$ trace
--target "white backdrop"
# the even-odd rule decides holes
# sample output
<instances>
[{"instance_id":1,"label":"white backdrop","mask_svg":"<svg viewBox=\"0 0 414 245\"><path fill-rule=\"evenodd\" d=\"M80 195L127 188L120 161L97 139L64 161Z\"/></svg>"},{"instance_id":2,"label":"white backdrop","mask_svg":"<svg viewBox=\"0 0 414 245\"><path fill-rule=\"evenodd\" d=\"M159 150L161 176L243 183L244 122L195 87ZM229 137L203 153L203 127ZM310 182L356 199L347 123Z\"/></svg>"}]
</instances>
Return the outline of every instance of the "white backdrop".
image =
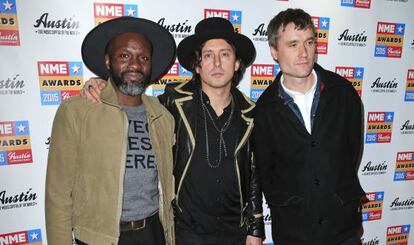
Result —
<instances>
[{"instance_id":1,"label":"white backdrop","mask_svg":"<svg viewBox=\"0 0 414 245\"><path fill-rule=\"evenodd\" d=\"M278 71L269 53L266 35L266 27L269 20L280 11L290 7L300 7L311 14L318 29L318 62L323 66L348 78L362 96L365 108L365 149L359 172L360 179L370 201L363 208L364 231L363 244L414 244L414 236L410 226L414 224L414 17L414 1L402 0L279 0L232 1L228 0L194 1L188 0L141 0L137 1L121 0L71 0L0 0L0 245L19 244L46 244L44 220L44 184L51 124L57 107L64 99L77 94L84 81L93 75L83 65L80 53L80 45L86 33L98 23L117 16L129 15L147 18L164 25L174 36L177 43L193 32L197 22L205 17L218 16L231 20L237 30L251 38L257 49L257 57L253 66L247 69L244 79L240 85L241 90L256 100ZM162 93L165 81L187 79L189 75L177 63L161 81L148 90L149 95ZM270 217L265 203L267 244L271 244Z\"/></svg>"}]
</instances>

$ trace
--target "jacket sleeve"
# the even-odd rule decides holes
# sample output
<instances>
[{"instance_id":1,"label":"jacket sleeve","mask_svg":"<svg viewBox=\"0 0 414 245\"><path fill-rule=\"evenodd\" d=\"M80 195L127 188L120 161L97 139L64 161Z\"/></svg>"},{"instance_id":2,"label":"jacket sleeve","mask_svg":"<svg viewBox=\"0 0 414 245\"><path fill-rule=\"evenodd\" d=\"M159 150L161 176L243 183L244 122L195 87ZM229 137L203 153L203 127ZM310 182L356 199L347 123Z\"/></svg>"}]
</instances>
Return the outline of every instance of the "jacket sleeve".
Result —
<instances>
[{"instance_id":1,"label":"jacket sleeve","mask_svg":"<svg viewBox=\"0 0 414 245\"><path fill-rule=\"evenodd\" d=\"M251 171L249 192L248 217L247 226L248 224L248 235L259 237L265 240L265 235L263 215L262 191L256 166L255 161L254 155L255 154L251 153Z\"/></svg>"},{"instance_id":2,"label":"jacket sleeve","mask_svg":"<svg viewBox=\"0 0 414 245\"><path fill-rule=\"evenodd\" d=\"M351 101L352 101L351 105L352 111L350 119L350 124L348 136L349 136L348 141L351 147L352 165L353 163L356 173L358 170L361 159L363 150L363 129L364 125L363 120L363 107L362 102L359 96L352 87L351 97Z\"/></svg>"},{"instance_id":3,"label":"jacket sleeve","mask_svg":"<svg viewBox=\"0 0 414 245\"><path fill-rule=\"evenodd\" d=\"M56 114L53 124L48 160L46 182L46 187L45 208L47 236L48 244L53 245L72 245L72 188L74 184L77 152L77 144L76 137L77 133L74 126L74 118L67 109L66 105L61 105Z\"/></svg>"}]
</instances>

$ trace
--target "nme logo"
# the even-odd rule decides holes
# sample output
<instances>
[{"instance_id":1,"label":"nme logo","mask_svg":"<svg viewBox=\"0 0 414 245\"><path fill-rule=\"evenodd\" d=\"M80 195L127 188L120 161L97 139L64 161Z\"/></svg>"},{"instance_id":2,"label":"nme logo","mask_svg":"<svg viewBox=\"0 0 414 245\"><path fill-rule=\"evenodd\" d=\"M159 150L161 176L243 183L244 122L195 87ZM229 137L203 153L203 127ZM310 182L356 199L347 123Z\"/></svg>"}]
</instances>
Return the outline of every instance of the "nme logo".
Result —
<instances>
[{"instance_id":1,"label":"nme logo","mask_svg":"<svg viewBox=\"0 0 414 245\"><path fill-rule=\"evenodd\" d=\"M366 203L362 205L362 212L361 210L362 215L362 219L363 221L367 221L380 220L382 216L383 202L384 196L384 192L368 192L370 193L366 193L366 196L369 201Z\"/></svg>"},{"instance_id":2,"label":"nme logo","mask_svg":"<svg viewBox=\"0 0 414 245\"><path fill-rule=\"evenodd\" d=\"M341 67L337 66L335 69L335 72L346 79L350 81L353 86L360 96L362 95L362 85L364 73L364 68L362 67Z\"/></svg>"},{"instance_id":3,"label":"nme logo","mask_svg":"<svg viewBox=\"0 0 414 245\"><path fill-rule=\"evenodd\" d=\"M78 94L83 84L83 66L82 62L54 61L37 61L39 79L41 102L42 105L59 105L65 100Z\"/></svg>"},{"instance_id":4,"label":"nme logo","mask_svg":"<svg viewBox=\"0 0 414 245\"><path fill-rule=\"evenodd\" d=\"M371 0L341 0L341 6L348 7L360 8L364 8L368 9L370 8Z\"/></svg>"},{"instance_id":5,"label":"nme logo","mask_svg":"<svg viewBox=\"0 0 414 245\"><path fill-rule=\"evenodd\" d=\"M18 27L18 23L16 5L16 0L0 0L0 45L11 46L20 46L20 40Z\"/></svg>"},{"instance_id":6,"label":"nme logo","mask_svg":"<svg viewBox=\"0 0 414 245\"><path fill-rule=\"evenodd\" d=\"M412 152L399 152L397 153L395 169L394 177L394 181L401 181L414 180L414 151Z\"/></svg>"},{"instance_id":7,"label":"nme logo","mask_svg":"<svg viewBox=\"0 0 414 245\"><path fill-rule=\"evenodd\" d=\"M389 245L407 245L408 243L409 236L410 230L410 225L397 225L399 226L395 226L387 227L387 231L386 244Z\"/></svg>"},{"instance_id":8,"label":"nme logo","mask_svg":"<svg viewBox=\"0 0 414 245\"><path fill-rule=\"evenodd\" d=\"M367 125L365 143L390 143L391 141L392 129L394 117L394 112L368 112Z\"/></svg>"},{"instance_id":9,"label":"nme logo","mask_svg":"<svg viewBox=\"0 0 414 245\"><path fill-rule=\"evenodd\" d=\"M229 20L232 24L234 28L235 32L240 33L242 32L242 12L240 11L234 10L230 10L210 9L204 9L204 18L219 17Z\"/></svg>"},{"instance_id":10,"label":"nme logo","mask_svg":"<svg viewBox=\"0 0 414 245\"><path fill-rule=\"evenodd\" d=\"M257 101L257 100L263 92L273 81L280 69L278 64L255 64L251 65L251 72L250 93L250 97L253 101Z\"/></svg>"},{"instance_id":11,"label":"nme logo","mask_svg":"<svg viewBox=\"0 0 414 245\"><path fill-rule=\"evenodd\" d=\"M409 69L407 73L407 79L405 95L404 100L407 102L414 102L414 69Z\"/></svg>"},{"instance_id":12,"label":"nme logo","mask_svg":"<svg viewBox=\"0 0 414 245\"><path fill-rule=\"evenodd\" d=\"M401 58L402 52L403 44L405 29L405 24L400 23L377 22L375 53L374 56L377 57Z\"/></svg>"},{"instance_id":13,"label":"nme logo","mask_svg":"<svg viewBox=\"0 0 414 245\"><path fill-rule=\"evenodd\" d=\"M133 4L126 4L104 3L94 3L94 13L95 25L97 25L106 21L116 18L124 16L138 17L138 6Z\"/></svg>"},{"instance_id":14,"label":"nme logo","mask_svg":"<svg viewBox=\"0 0 414 245\"><path fill-rule=\"evenodd\" d=\"M39 245L43 244L42 241L42 237L41 230L39 229L34 229L32 230L22 231L4 234L0 234L0 245L24 245L28 244L33 245Z\"/></svg>"},{"instance_id":15,"label":"nme logo","mask_svg":"<svg viewBox=\"0 0 414 245\"><path fill-rule=\"evenodd\" d=\"M28 163L32 163L32 151L31 146L29 124L27 120L25 121L0 121L0 166L5 165L24 164Z\"/></svg>"},{"instance_id":16,"label":"nme logo","mask_svg":"<svg viewBox=\"0 0 414 245\"><path fill-rule=\"evenodd\" d=\"M163 93L165 88L166 84L170 82L183 82L188 80L192 78L192 73L184 68L177 62L172 65L172 66L166 75L165 75L159 80L155 82L152 86L152 94L153 96L157 96Z\"/></svg>"},{"instance_id":17,"label":"nme logo","mask_svg":"<svg viewBox=\"0 0 414 245\"><path fill-rule=\"evenodd\" d=\"M328 42L329 34L330 22L330 18L326 17L312 17L312 21L313 21L315 27L316 47L316 53L319 54L327 54L328 52Z\"/></svg>"}]
</instances>

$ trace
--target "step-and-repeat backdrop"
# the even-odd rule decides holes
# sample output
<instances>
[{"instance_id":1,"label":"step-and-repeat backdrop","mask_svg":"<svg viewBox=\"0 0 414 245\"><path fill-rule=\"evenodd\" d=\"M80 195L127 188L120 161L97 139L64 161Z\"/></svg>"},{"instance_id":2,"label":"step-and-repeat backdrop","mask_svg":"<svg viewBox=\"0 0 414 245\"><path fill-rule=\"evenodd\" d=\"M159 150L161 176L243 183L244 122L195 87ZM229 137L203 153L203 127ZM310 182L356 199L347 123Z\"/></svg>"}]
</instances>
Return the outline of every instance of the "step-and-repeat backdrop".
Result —
<instances>
[{"instance_id":1,"label":"step-and-repeat backdrop","mask_svg":"<svg viewBox=\"0 0 414 245\"><path fill-rule=\"evenodd\" d=\"M257 57L255 62L247 71L239 88L255 101L272 80L279 70L269 54L266 29L268 21L280 11L290 7L300 7L312 15L317 32L318 62L326 68L346 77L354 86L363 99L365 113L364 153L358 174L369 200L362 208L362 216L365 233L362 238L363 244L414 244L414 180L414 0L276 0L235 1L223 0L197 1L187 0L141 0L135 1L123 0L0 0L0 245L21 244L47 244L44 217L44 186L51 125L57 108L65 99L78 94L85 80L92 76L82 62L80 51L81 42L88 31L99 23L120 16L133 16L147 18L159 23L171 32L178 43L185 37L193 33L196 23L201 19L216 16L228 19L233 23L235 29L252 39L257 49ZM191 75L176 62L167 75L147 90L147 94L161 94L168 81L188 79ZM271 218L265 202L264 204L267 238L265 242L271 244Z\"/></svg>"}]
</instances>

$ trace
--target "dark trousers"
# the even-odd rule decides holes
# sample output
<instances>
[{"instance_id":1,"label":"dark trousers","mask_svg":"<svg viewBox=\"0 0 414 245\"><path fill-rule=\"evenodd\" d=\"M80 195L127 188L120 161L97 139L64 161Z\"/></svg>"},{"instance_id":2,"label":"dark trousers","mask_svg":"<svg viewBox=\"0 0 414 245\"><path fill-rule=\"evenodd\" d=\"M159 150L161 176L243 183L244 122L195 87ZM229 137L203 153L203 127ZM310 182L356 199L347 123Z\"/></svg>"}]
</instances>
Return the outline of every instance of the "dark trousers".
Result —
<instances>
[{"instance_id":1,"label":"dark trousers","mask_svg":"<svg viewBox=\"0 0 414 245\"><path fill-rule=\"evenodd\" d=\"M246 236L240 236L238 235L234 236L228 235L230 236L215 234L198 234L188 230L176 226L176 234L175 232L176 240L176 244L179 245L217 245L221 244L230 245L245 245Z\"/></svg>"},{"instance_id":2,"label":"dark trousers","mask_svg":"<svg viewBox=\"0 0 414 245\"><path fill-rule=\"evenodd\" d=\"M122 231L120 235L118 245L165 245L165 240L164 235L163 228L158 215L154 215L155 218L148 220L145 227L141 229L137 230L126 231ZM77 240L76 241L78 245L88 245L81 241Z\"/></svg>"}]
</instances>

